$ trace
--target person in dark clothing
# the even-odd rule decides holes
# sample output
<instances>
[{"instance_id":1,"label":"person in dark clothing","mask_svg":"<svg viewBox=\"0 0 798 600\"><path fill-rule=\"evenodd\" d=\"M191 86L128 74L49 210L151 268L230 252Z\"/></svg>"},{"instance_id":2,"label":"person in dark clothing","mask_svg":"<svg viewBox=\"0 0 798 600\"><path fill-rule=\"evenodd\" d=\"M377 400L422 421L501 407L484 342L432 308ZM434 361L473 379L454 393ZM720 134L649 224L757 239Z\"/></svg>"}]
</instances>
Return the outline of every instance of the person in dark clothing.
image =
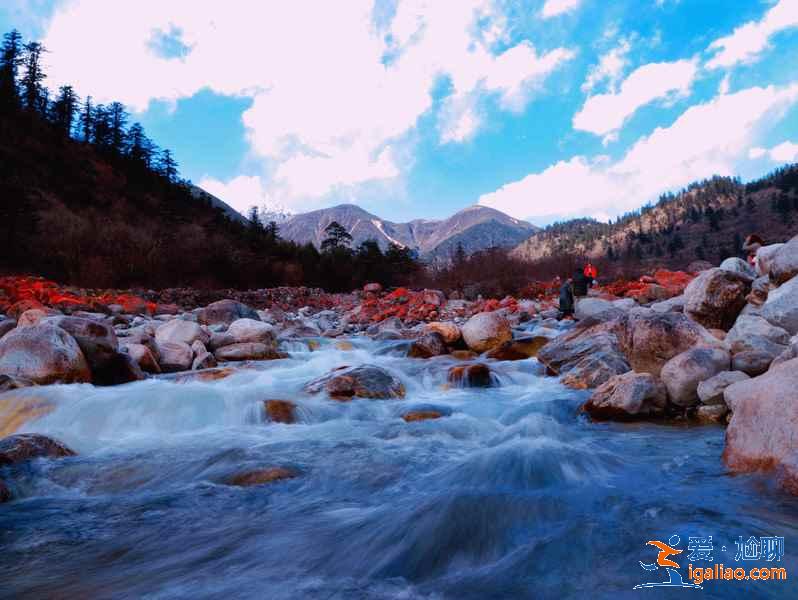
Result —
<instances>
[{"instance_id":1,"label":"person in dark clothing","mask_svg":"<svg viewBox=\"0 0 798 600\"><path fill-rule=\"evenodd\" d=\"M571 279L566 279L560 289L559 296L559 312L558 319L571 318L574 313L574 299Z\"/></svg>"},{"instance_id":2,"label":"person in dark clothing","mask_svg":"<svg viewBox=\"0 0 798 600\"><path fill-rule=\"evenodd\" d=\"M573 294L577 299L588 295L588 289L592 284L592 279L588 278L581 269L575 269L573 277Z\"/></svg>"}]
</instances>

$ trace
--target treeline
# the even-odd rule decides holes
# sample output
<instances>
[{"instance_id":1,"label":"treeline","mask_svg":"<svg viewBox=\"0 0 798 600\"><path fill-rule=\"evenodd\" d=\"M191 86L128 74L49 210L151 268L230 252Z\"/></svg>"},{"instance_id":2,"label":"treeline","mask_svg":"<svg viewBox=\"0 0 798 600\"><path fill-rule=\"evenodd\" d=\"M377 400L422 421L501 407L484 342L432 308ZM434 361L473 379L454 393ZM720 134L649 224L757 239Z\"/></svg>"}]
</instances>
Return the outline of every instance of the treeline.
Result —
<instances>
[{"instance_id":1,"label":"treeline","mask_svg":"<svg viewBox=\"0 0 798 600\"><path fill-rule=\"evenodd\" d=\"M396 246L384 252L372 241L353 249L345 238L321 249L281 239L275 223L262 223L255 212L249 219L231 219L203 193L179 176L177 163L170 151L158 148L139 123L132 122L122 103L95 104L90 96L80 99L71 85L62 86L53 96L45 84L47 78L42 59L47 50L38 42L25 43L16 30L5 35L0 50L0 241L5 249L0 255L0 271L7 273L36 273L67 283L91 287L164 287L179 286L257 288L284 285L318 286L333 291L349 290L374 280L387 286L405 284L420 267L414 255Z\"/></svg>"}]
</instances>

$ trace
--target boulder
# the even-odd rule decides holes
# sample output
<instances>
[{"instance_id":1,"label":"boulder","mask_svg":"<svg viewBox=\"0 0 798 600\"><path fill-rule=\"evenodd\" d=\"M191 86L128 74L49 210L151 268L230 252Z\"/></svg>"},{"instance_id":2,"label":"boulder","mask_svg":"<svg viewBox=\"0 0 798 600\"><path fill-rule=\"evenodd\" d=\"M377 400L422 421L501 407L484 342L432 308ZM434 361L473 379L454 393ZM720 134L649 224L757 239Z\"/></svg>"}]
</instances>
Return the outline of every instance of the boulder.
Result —
<instances>
[{"instance_id":1,"label":"boulder","mask_svg":"<svg viewBox=\"0 0 798 600\"><path fill-rule=\"evenodd\" d=\"M446 296L442 291L438 290L425 289L422 293L422 303L436 307L440 307L446 305Z\"/></svg>"},{"instance_id":2,"label":"boulder","mask_svg":"<svg viewBox=\"0 0 798 600\"><path fill-rule=\"evenodd\" d=\"M295 478L299 475L297 472L291 469L280 467L270 467L236 474L228 478L225 483L230 486L245 487L260 485Z\"/></svg>"},{"instance_id":3,"label":"boulder","mask_svg":"<svg viewBox=\"0 0 798 600\"><path fill-rule=\"evenodd\" d=\"M287 354L278 351L271 345L260 343L247 342L243 343L236 343L219 348L213 352L217 360L222 362L229 361L260 360L270 360L286 358Z\"/></svg>"},{"instance_id":4,"label":"boulder","mask_svg":"<svg viewBox=\"0 0 798 600\"><path fill-rule=\"evenodd\" d=\"M59 327L64 330L75 339L93 371L104 367L113 360L117 360L118 348L118 340L114 329L108 324L84 318L72 316L55 316L43 319L42 323Z\"/></svg>"},{"instance_id":5,"label":"boulder","mask_svg":"<svg viewBox=\"0 0 798 600\"><path fill-rule=\"evenodd\" d=\"M648 373L629 372L614 376L595 389L588 401L582 406L582 410L595 420L628 420L643 419L663 415L667 402L667 391L663 383L654 376Z\"/></svg>"},{"instance_id":6,"label":"boulder","mask_svg":"<svg viewBox=\"0 0 798 600\"><path fill-rule=\"evenodd\" d=\"M598 318L604 320L609 320L623 314L624 310L616 306L611 301L590 297L585 297L577 300L575 310L575 317L580 320L590 317Z\"/></svg>"},{"instance_id":7,"label":"boulder","mask_svg":"<svg viewBox=\"0 0 798 600\"><path fill-rule=\"evenodd\" d=\"M236 343L236 338L232 335L226 332L211 332L207 347L214 351L220 348Z\"/></svg>"},{"instance_id":8,"label":"boulder","mask_svg":"<svg viewBox=\"0 0 798 600\"><path fill-rule=\"evenodd\" d=\"M191 348L187 343L181 342L166 342L158 344L160 359L160 367L162 371L167 373L187 370L191 368L193 363L193 353Z\"/></svg>"},{"instance_id":9,"label":"boulder","mask_svg":"<svg viewBox=\"0 0 798 600\"><path fill-rule=\"evenodd\" d=\"M783 467L784 462L793 458L798 450L798 391L798 359L793 359L758 377L730 385L724 392L725 401L733 413L726 432L726 444L723 455L726 464L733 472L749 472Z\"/></svg>"},{"instance_id":10,"label":"boulder","mask_svg":"<svg viewBox=\"0 0 798 600\"><path fill-rule=\"evenodd\" d=\"M463 338L469 348L479 353L485 352L512 339L512 333L509 323L506 318L495 312L482 312L471 317L461 328Z\"/></svg>"},{"instance_id":11,"label":"boulder","mask_svg":"<svg viewBox=\"0 0 798 600\"><path fill-rule=\"evenodd\" d=\"M228 325L239 319L244 318L258 320L259 317L256 311L250 307L240 302L229 299L225 299L209 304L208 306L197 311L197 319L200 324L211 325L223 323Z\"/></svg>"},{"instance_id":12,"label":"boulder","mask_svg":"<svg viewBox=\"0 0 798 600\"><path fill-rule=\"evenodd\" d=\"M18 327L26 327L38 324L47 317L63 314L58 311L50 308L43 307L41 308L36 308L30 309L22 313L19 317L17 324Z\"/></svg>"},{"instance_id":13,"label":"boulder","mask_svg":"<svg viewBox=\"0 0 798 600\"><path fill-rule=\"evenodd\" d=\"M17 434L0 439L0 467L11 465L38 458L57 458L74 456L75 452L56 440L39 434Z\"/></svg>"},{"instance_id":14,"label":"boulder","mask_svg":"<svg viewBox=\"0 0 798 600\"><path fill-rule=\"evenodd\" d=\"M522 338L507 342L493 349L486 354L487 358L504 361L524 360L529 358L536 357L539 351L544 345L548 343L550 338L543 336L534 336L532 337Z\"/></svg>"},{"instance_id":15,"label":"boulder","mask_svg":"<svg viewBox=\"0 0 798 600\"><path fill-rule=\"evenodd\" d=\"M785 350L772 361L770 368L771 369L783 363L798 357L798 336L794 336Z\"/></svg>"},{"instance_id":16,"label":"boulder","mask_svg":"<svg viewBox=\"0 0 798 600\"><path fill-rule=\"evenodd\" d=\"M770 277L766 276L760 276L753 281L751 291L746 298L746 300L750 306L758 307L765 303L768 297L771 287Z\"/></svg>"},{"instance_id":17,"label":"boulder","mask_svg":"<svg viewBox=\"0 0 798 600\"><path fill-rule=\"evenodd\" d=\"M702 423L724 423L727 415L729 411L725 404L719 404L703 405L698 406L695 412L695 416L698 421Z\"/></svg>"},{"instance_id":18,"label":"boulder","mask_svg":"<svg viewBox=\"0 0 798 600\"><path fill-rule=\"evenodd\" d=\"M413 358L428 358L443 355L447 353L447 348L441 335L435 332L429 332L423 334L412 343L408 352L408 357Z\"/></svg>"},{"instance_id":19,"label":"boulder","mask_svg":"<svg viewBox=\"0 0 798 600\"><path fill-rule=\"evenodd\" d=\"M433 322L426 325L426 331L438 333L446 344L455 344L460 340L461 336L460 328L454 323L450 322Z\"/></svg>"},{"instance_id":20,"label":"boulder","mask_svg":"<svg viewBox=\"0 0 798 600\"><path fill-rule=\"evenodd\" d=\"M46 324L40 324L24 328L17 328L0 339L0 373L29 380L39 384L85 382L91 382L91 373L86 358L74 338L61 328Z\"/></svg>"},{"instance_id":21,"label":"boulder","mask_svg":"<svg viewBox=\"0 0 798 600\"><path fill-rule=\"evenodd\" d=\"M780 249L785 245L781 243L764 246L759 248L756 253L755 266L758 276L769 276L772 265L776 255Z\"/></svg>"},{"instance_id":22,"label":"boulder","mask_svg":"<svg viewBox=\"0 0 798 600\"><path fill-rule=\"evenodd\" d=\"M127 353L121 352L117 352L112 358L101 367L96 368L92 370L93 382L97 385L104 386L117 385L146 379L147 377L136 361Z\"/></svg>"},{"instance_id":23,"label":"boulder","mask_svg":"<svg viewBox=\"0 0 798 600\"><path fill-rule=\"evenodd\" d=\"M447 378L450 384L460 387L491 387L495 384L490 369L487 365L480 363L461 366L453 366L448 370Z\"/></svg>"},{"instance_id":24,"label":"boulder","mask_svg":"<svg viewBox=\"0 0 798 600\"><path fill-rule=\"evenodd\" d=\"M684 295L679 295L660 302L656 302L650 306L650 309L657 313L679 312L679 313L683 312L685 304L685 299Z\"/></svg>"},{"instance_id":25,"label":"boulder","mask_svg":"<svg viewBox=\"0 0 798 600\"><path fill-rule=\"evenodd\" d=\"M234 321L228 328L226 334L233 337L235 343L246 343L250 342L270 345L274 345L276 342L273 326L258 320L245 318Z\"/></svg>"},{"instance_id":26,"label":"boulder","mask_svg":"<svg viewBox=\"0 0 798 600\"><path fill-rule=\"evenodd\" d=\"M195 340L191 347L194 358L191 366L192 370L197 370L213 368L217 367L217 361L214 355L207 350L204 344L198 340Z\"/></svg>"},{"instance_id":27,"label":"boulder","mask_svg":"<svg viewBox=\"0 0 798 600\"><path fill-rule=\"evenodd\" d=\"M723 397L725 389L732 384L750 379L746 373L739 371L723 371L698 384L697 390L697 394L702 404L707 405L712 405L725 404Z\"/></svg>"},{"instance_id":28,"label":"boulder","mask_svg":"<svg viewBox=\"0 0 798 600\"><path fill-rule=\"evenodd\" d=\"M744 275L752 279L756 278L756 270L744 260L737 257L731 257L724 260L719 267L722 270Z\"/></svg>"},{"instance_id":29,"label":"boulder","mask_svg":"<svg viewBox=\"0 0 798 600\"><path fill-rule=\"evenodd\" d=\"M731 328L740 312L746 304L746 297L750 289L752 278L739 273L727 271L718 268L714 268L703 272L689 283L685 291L685 313L691 318L705 327L727 330Z\"/></svg>"},{"instance_id":30,"label":"boulder","mask_svg":"<svg viewBox=\"0 0 798 600\"><path fill-rule=\"evenodd\" d=\"M334 399L344 401L350 400L354 397L376 399L403 398L405 394L405 388L401 381L383 369L373 365L362 365L357 367L342 367L331 372L306 384L304 389L307 393L316 394L325 391Z\"/></svg>"},{"instance_id":31,"label":"boulder","mask_svg":"<svg viewBox=\"0 0 798 600\"><path fill-rule=\"evenodd\" d=\"M438 419L443 416L440 412L431 410L426 411L411 411L402 415L402 419L407 423Z\"/></svg>"},{"instance_id":32,"label":"boulder","mask_svg":"<svg viewBox=\"0 0 798 600\"><path fill-rule=\"evenodd\" d=\"M28 310L33 309L42 309L46 307L40 302L33 299L23 299L13 304L5 311L7 316L12 319L18 321L22 314Z\"/></svg>"},{"instance_id":33,"label":"boulder","mask_svg":"<svg viewBox=\"0 0 798 600\"><path fill-rule=\"evenodd\" d=\"M771 291L768 296L767 301L761 306L761 315L770 323L787 331L792 335L798 334L798 277L794 277L779 287Z\"/></svg>"},{"instance_id":34,"label":"boulder","mask_svg":"<svg viewBox=\"0 0 798 600\"><path fill-rule=\"evenodd\" d=\"M680 407L687 408L700 403L697 391L699 383L712 377L720 372L729 370L730 364L730 355L725 349L719 348L697 347L682 353L669 360L662 368L660 376L668 391L668 395L671 403Z\"/></svg>"},{"instance_id":35,"label":"boulder","mask_svg":"<svg viewBox=\"0 0 798 600\"><path fill-rule=\"evenodd\" d=\"M779 353L789 343L790 335L785 329L771 324L762 317L750 315L740 315L726 337L726 341L735 353L748 350L762 350L764 345L771 345L780 346Z\"/></svg>"},{"instance_id":36,"label":"boulder","mask_svg":"<svg viewBox=\"0 0 798 600\"><path fill-rule=\"evenodd\" d=\"M779 355L764 351L744 351L733 355L732 360L732 370L737 371L741 371L750 376L755 377L766 372L775 358Z\"/></svg>"},{"instance_id":37,"label":"boulder","mask_svg":"<svg viewBox=\"0 0 798 600\"><path fill-rule=\"evenodd\" d=\"M130 355L133 360L137 363L142 370L148 373L156 374L161 373L161 369L155 357L149 348L143 344L133 343L122 345L121 351Z\"/></svg>"},{"instance_id":38,"label":"boulder","mask_svg":"<svg viewBox=\"0 0 798 600\"><path fill-rule=\"evenodd\" d=\"M190 346L193 342L198 340L204 344L209 343L210 337L208 333L201 327L197 323L180 319L173 319L161 325L157 329L155 333L156 342L160 345L167 343L183 343Z\"/></svg>"},{"instance_id":39,"label":"boulder","mask_svg":"<svg viewBox=\"0 0 798 600\"><path fill-rule=\"evenodd\" d=\"M717 346L721 344L703 327L681 313L669 312L659 313L641 308L631 311L620 320L616 328L620 349L633 370L640 373L644 372L658 376L664 364L675 356L697 345Z\"/></svg>"},{"instance_id":40,"label":"boulder","mask_svg":"<svg viewBox=\"0 0 798 600\"><path fill-rule=\"evenodd\" d=\"M296 405L290 401L280 400L266 400L264 403L265 412L269 420L276 423L291 424L295 423L295 413Z\"/></svg>"},{"instance_id":41,"label":"boulder","mask_svg":"<svg viewBox=\"0 0 798 600\"><path fill-rule=\"evenodd\" d=\"M9 391L34 386L34 382L27 379L0 374L0 394Z\"/></svg>"},{"instance_id":42,"label":"boulder","mask_svg":"<svg viewBox=\"0 0 798 600\"><path fill-rule=\"evenodd\" d=\"M0 339L6 334L13 330L16 326L17 322L12 319L7 319L3 320L0 320Z\"/></svg>"},{"instance_id":43,"label":"boulder","mask_svg":"<svg viewBox=\"0 0 798 600\"><path fill-rule=\"evenodd\" d=\"M585 357L566 373L562 379L563 385L575 389L594 389L615 376L629 371L629 364L622 355L612 352L599 352Z\"/></svg>"},{"instance_id":44,"label":"boulder","mask_svg":"<svg viewBox=\"0 0 798 600\"><path fill-rule=\"evenodd\" d=\"M772 260L769 261L769 268L768 273L771 280L778 285L798 276L798 235L786 243L782 245L773 253Z\"/></svg>"}]
</instances>

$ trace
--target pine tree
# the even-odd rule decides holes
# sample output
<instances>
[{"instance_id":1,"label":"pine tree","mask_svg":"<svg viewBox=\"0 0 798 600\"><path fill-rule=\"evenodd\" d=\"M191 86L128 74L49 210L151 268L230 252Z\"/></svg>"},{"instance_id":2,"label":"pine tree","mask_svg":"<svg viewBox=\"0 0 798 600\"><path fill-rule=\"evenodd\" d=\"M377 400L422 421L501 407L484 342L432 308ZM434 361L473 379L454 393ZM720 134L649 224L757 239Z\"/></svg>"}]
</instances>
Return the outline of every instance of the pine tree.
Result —
<instances>
[{"instance_id":1,"label":"pine tree","mask_svg":"<svg viewBox=\"0 0 798 600\"><path fill-rule=\"evenodd\" d=\"M72 87L67 85L59 88L59 95L52 107L52 120L57 129L66 137L71 135L79 100Z\"/></svg>"},{"instance_id":2,"label":"pine tree","mask_svg":"<svg viewBox=\"0 0 798 600\"><path fill-rule=\"evenodd\" d=\"M145 134L142 125L136 121L130 128L127 134L127 155L132 159L145 165L149 164L150 143Z\"/></svg>"},{"instance_id":3,"label":"pine tree","mask_svg":"<svg viewBox=\"0 0 798 600\"><path fill-rule=\"evenodd\" d=\"M8 113L19 109L20 103L17 81L20 67L24 60L23 53L22 36L17 30L13 30L3 36L3 43L0 47L0 113Z\"/></svg>"},{"instance_id":4,"label":"pine tree","mask_svg":"<svg viewBox=\"0 0 798 600\"><path fill-rule=\"evenodd\" d=\"M46 107L47 95L44 87L43 82L46 77L42 69L41 62L42 54L46 51L40 42L30 42L24 46L24 74L21 80L22 96L24 106L27 110L37 112L42 115L46 114Z\"/></svg>"},{"instance_id":5,"label":"pine tree","mask_svg":"<svg viewBox=\"0 0 798 600\"><path fill-rule=\"evenodd\" d=\"M124 149L125 135L125 128L128 116L122 104L115 101L109 105L108 110L109 132L109 148L113 153L122 154Z\"/></svg>"},{"instance_id":6,"label":"pine tree","mask_svg":"<svg viewBox=\"0 0 798 600\"><path fill-rule=\"evenodd\" d=\"M325 229L326 239L322 241L321 248L322 252L325 252L335 250L339 248L348 248L352 242L352 237L345 228L335 221L332 221Z\"/></svg>"},{"instance_id":7,"label":"pine tree","mask_svg":"<svg viewBox=\"0 0 798 600\"><path fill-rule=\"evenodd\" d=\"M88 95L83 105L83 108L78 118L80 131L82 140L86 143L90 143L92 141L94 121L94 109L92 105L92 97Z\"/></svg>"},{"instance_id":8,"label":"pine tree","mask_svg":"<svg viewBox=\"0 0 798 600\"><path fill-rule=\"evenodd\" d=\"M162 151L160 157L158 165L158 170L162 176L166 178L170 182L176 182L178 174L178 166L172 155L171 151L167 149Z\"/></svg>"}]
</instances>

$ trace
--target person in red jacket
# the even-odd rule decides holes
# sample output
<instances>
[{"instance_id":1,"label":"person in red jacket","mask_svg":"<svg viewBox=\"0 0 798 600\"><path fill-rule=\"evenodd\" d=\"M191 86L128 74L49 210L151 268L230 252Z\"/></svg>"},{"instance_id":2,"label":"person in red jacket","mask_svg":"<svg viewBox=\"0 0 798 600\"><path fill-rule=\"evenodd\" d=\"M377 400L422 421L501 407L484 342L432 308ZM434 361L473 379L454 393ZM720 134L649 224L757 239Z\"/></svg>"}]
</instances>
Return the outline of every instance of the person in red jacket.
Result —
<instances>
[{"instance_id":1,"label":"person in red jacket","mask_svg":"<svg viewBox=\"0 0 798 600\"><path fill-rule=\"evenodd\" d=\"M595 280L597 277L597 270L595 266L588 261L584 268L583 273L585 276L591 280Z\"/></svg>"}]
</instances>

